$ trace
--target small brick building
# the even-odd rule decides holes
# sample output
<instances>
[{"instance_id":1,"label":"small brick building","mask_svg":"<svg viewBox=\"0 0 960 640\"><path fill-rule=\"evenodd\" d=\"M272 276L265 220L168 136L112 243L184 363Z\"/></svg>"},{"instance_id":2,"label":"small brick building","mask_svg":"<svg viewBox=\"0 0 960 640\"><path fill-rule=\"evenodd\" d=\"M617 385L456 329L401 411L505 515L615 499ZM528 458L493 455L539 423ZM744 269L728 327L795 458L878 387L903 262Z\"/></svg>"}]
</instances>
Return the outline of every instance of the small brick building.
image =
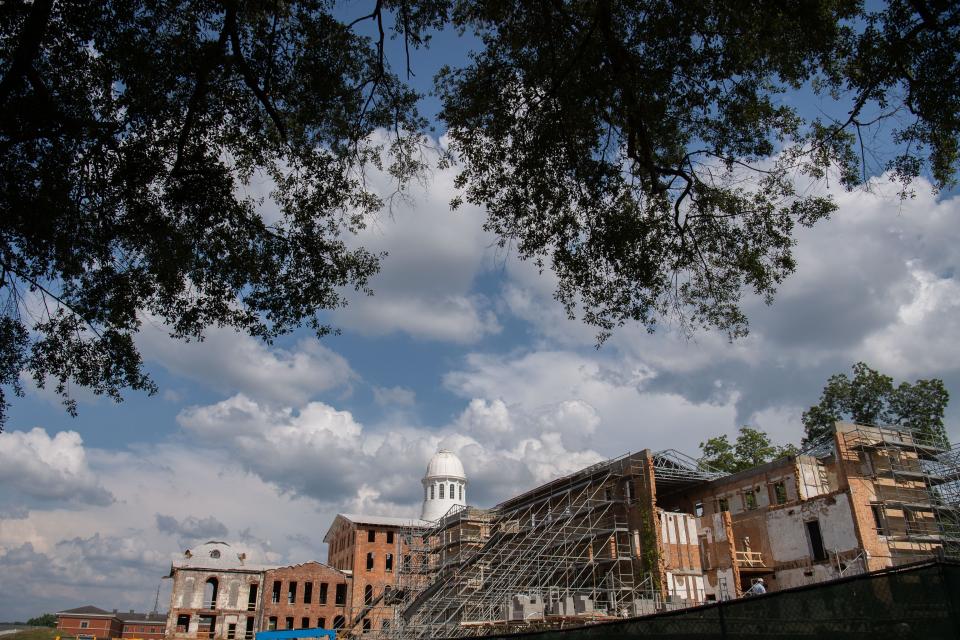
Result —
<instances>
[{"instance_id":1,"label":"small brick building","mask_svg":"<svg viewBox=\"0 0 960 640\"><path fill-rule=\"evenodd\" d=\"M89 605L73 609L57 612L57 628L65 635L75 636L82 640L91 640L103 638L121 638L147 640L161 640L165 637L166 613L139 613L132 611L120 613L116 610L108 611Z\"/></svg>"},{"instance_id":2,"label":"small brick building","mask_svg":"<svg viewBox=\"0 0 960 640\"><path fill-rule=\"evenodd\" d=\"M263 628L269 630L278 629L341 628L345 625L349 611L350 575L317 561L266 570L264 585L268 590L265 594L263 609Z\"/></svg>"}]
</instances>

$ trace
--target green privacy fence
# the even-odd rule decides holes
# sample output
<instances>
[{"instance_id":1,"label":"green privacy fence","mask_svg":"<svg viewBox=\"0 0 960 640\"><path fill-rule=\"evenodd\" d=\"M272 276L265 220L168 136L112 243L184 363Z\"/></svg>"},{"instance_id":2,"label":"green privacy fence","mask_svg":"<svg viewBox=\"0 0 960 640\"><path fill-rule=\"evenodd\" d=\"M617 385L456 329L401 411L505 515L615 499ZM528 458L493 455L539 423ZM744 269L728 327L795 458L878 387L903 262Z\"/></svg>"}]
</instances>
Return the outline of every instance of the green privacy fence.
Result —
<instances>
[{"instance_id":1,"label":"green privacy fence","mask_svg":"<svg viewBox=\"0 0 960 640\"><path fill-rule=\"evenodd\" d=\"M764 595L627 620L570 629L488 636L484 638L522 638L526 640L622 640L652 637L684 640L773 638L779 640L804 638L883 640L888 639L960 639L960 563L940 561L912 565Z\"/></svg>"}]
</instances>

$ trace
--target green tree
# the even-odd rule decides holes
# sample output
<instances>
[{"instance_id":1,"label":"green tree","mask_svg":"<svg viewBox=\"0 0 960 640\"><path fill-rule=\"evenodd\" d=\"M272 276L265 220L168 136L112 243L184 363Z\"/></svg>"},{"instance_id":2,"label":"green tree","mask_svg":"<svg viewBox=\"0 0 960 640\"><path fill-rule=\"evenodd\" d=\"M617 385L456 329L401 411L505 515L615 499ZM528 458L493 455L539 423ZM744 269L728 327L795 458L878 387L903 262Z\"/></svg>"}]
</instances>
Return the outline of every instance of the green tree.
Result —
<instances>
[{"instance_id":1,"label":"green tree","mask_svg":"<svg viewBox=\"0 0 960 640\"><path fill-rule=\"evenodd\" d=\"M33 626L37 626L56 627L57 621L56 615L52 613L46 613L28 620L26 625Z\"/></svg>"},{"instance_id":2,"label":"green tree","mask_svg":"<svg viewBox=\"0 0 960 640\"><path fill-rule=\"evenodd\" d=\"M854 365L852 378L843 373L831 376L823 390L819 403L809 408L802 416L805 432L804 444L812 443L832 433L835 421L850 421L861 424L880 425L896 425L910 428L933 440L945 443L947 438L943 420L946 407L949 401L949 394L941 379L920 379L913 383L903 382L895 386L892 378L873 369L862 361Z\"/></svg>"},{"instance_id":3,"label":"green tree","mask_svg":"<svg viewBox=\"0 0 960 640\"><path fill-rule=\"evenodd\" d=\"M731 444L726 434L714 437L700 443L701 455L700 462L716 470L733 473L754 467L797 451L793 445L778 446L773 444L766 432L745 425L740 427L735 443Z\"/></svg>"},{"instance_id":4,"label":"green tree","mask_svg":"<svg viewBox=\"0 0 960 640\"><path fill-rule=\"evenodd\" d=\"M153 391L132 338L148 314L166 324L175 338L196 339L211 325L230 326L267 340L306 324L320 336L331 330L322 313L343 304L346 287L364 290L383 258L344 242L385 204L367 185L366 168L386 169L400 192L425 166L421 152L428 124L417 111L418 96L393 67L410 69L409 51L426 45L433 29L458 29L476 36L480 46L464 67L445 69L435 81L451 145L444 162L458 164L462 198L487 208L486 226L520 255L556 272L559 302L597 328L601 340L623 322L640 322L652 331L667 317L687 328L715 327L737 337L748 331L740 295L750 289L771 302L777 287L794 269L794 228L824 219L836 208L832 200L795 188L794 176L822 180L833 167L842 186L856 188L875 170L889 168L906 185L923 173L939 188L952 184L957 169L960 91L949 79L960 77L960 7L944 0L894 0L868 6L856 0L818 0L802 3L671 2L666 0L519 2L515 0L373 0L353 18L331 0L11 0L0 5L0 386L19 394L21 373L55 385L73 412L67 386L80 385L118 399L124 387ZM805 87L837 103L840 118L801 115L782 94ZM277 186L267 197L280 213L270 217L244 187L256 176L270 176ZM863 144L879 135L895 150L886 165L867 166L876 153ZM387 40L402 38L407 57L392 66Z\"/></svg>"}]
</instances>

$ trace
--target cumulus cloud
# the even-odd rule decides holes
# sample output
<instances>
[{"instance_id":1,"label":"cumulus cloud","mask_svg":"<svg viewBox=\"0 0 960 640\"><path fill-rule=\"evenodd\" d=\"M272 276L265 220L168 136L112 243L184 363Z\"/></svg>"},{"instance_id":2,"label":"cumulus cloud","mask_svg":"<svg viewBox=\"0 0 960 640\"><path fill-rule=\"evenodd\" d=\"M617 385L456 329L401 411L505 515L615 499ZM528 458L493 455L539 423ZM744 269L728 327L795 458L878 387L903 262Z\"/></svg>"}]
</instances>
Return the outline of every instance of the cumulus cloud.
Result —
<instances>
[{"instance_id":1,"label":"cumulus cloud","mask_svg":"<svg viewBox=\"0 0 960 640\"><path fill-rule=\"evenodd\" d=\"M200 519L194 516L188 516L180 520L172 516L157 513L155 517L158 530L162 532L172 534L187 540L202 540L215 539L222 540L228 536L229 531L224 524L212 516Z\"/></svg>"},{"instance_id":2,"label":"cumulus cloud","mask_svg":"<svg viewBox=\"0 0 960 640\"><path fill-rule=\"evenodd\" d=\"M106 506L114 501L112 494L104 488L87 463L87 457L80 435L74 431L59 432L52 437L43 428L35 428L27 432L12 431L0 435L0 506L9 505L22 508L33 502L81 505Z\"/></svg>"},{"instance_id":3,"label":"cumulus cloud","mask_svg":"<svg viewBox=\"0 0 960 640\"><path fill-rule=\"evenodd\" d=\"M339 388L347 390L358 377L344 358L314 339L304 339L291 349L269 347L261 341L228 328L210 328L202 342L187 342L171 339L163 327L147 322L136 340L145 358L159 363L171 372L212 387L217 390L232 392L240 391L251 397L277 404L300 404L319 393Z\"/></svg>"},{"instance_id":4,"label":"cumulus cloud","mask_svg":"<svg viewBox=\"0 0 960 640\"><path fill-rule=\"evenodd\" d=\"M495 239L482 228L486 215L483 209L468 204L453 212L448 203L457 193L454 183L456 169L434 170L422 184L413 186L404 199L396 202L388 214L373 219L351 242L370 250L387 252L382 271L371 280L374 296L353 295L348 306L335 312L337 324L368 335L383 335L398 332L420 339L469 344L501 331L492 302L488 298L473 291L476 279L494 264ZM373 171L369 177L374 188L385 194L392 192L391 176ZM435 163L438 158L436 152L428 151L426 161Z\"/></svg>"}]
</instances>

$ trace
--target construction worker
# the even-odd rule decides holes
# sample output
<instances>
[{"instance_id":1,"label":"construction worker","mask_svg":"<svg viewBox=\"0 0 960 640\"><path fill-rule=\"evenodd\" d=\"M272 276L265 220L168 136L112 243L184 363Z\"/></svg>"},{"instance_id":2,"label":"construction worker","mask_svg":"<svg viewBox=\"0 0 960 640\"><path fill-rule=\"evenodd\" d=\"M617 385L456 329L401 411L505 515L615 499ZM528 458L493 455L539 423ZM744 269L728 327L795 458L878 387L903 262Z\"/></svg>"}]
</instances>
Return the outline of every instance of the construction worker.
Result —
<instances>
[{"instance_id":1,"label":"construction worker","mask_svg":"<svg viewBox=\"0 0 960 640\"><path fill-rule=\"evenodd\" d=\"M756 579L751 587L744 595L751 596L765 594L766 592L765 582L764 582L763 578Z\"/></svg>"}]
</instances>

